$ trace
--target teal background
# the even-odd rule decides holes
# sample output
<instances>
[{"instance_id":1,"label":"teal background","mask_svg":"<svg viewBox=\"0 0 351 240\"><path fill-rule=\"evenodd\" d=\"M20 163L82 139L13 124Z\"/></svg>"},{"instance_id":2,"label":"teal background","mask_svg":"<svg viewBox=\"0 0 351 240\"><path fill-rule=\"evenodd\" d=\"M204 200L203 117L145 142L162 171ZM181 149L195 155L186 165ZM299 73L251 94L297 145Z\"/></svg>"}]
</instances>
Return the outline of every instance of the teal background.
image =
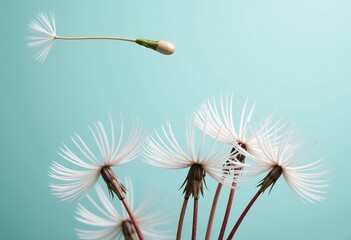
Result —
<instances>
[{"instance_id":1,"label":"teal background","mask_svg":"<svg viewBox=\"0 0 351 240\"><path fill-rule=\"evenodd\" d=\"M0 145L1 160L0 239L76 239L74 229L81 226L74 218L76 202L67 203L59 201L50 194L48 171L51 160L58 159L56 152L61 144L70 142L69 137L76 133L90 137L87 125L99 119L108 122L108 112L118 121L119 112L126 117L142 119L146 127L158 127L167 119L171 119L179 136L184 136L185 116L191 114L204 99L233 91L239 110L246 97L257 102L256 116L261 119L272 112L296 124L307 143L317 142L306 157L311 160L324 156L330 173L331 183L327 200L316 205L302 203L281 179L270 195L266 194L259 199L237 233L237 239L351 239L349 220L351 216L350 172L351 162L349 158L351 121L350 107L351 1L336 0L222 1L81 1L13 1L1 1L0 20L1 28L0 49L0 104L1 108ZM173 56L164 56L148 49L124 42L56 42L44 65L33 59L34 51L25 47L26 26L39 11L55 11L58 35L109 35L171 40L178 50ZM173 223L169 224L169 229L175 229L183 197L178 189L186 176L186 170L173 171L155 168L137 160L116 170L121 177L129 175L133 179L138 199L145 193L145 182L157 181L163 201L176 210ZM198 239L203 239L209 211L216 183L208 178L208 189L200 203ZM255 179L237 192L229 226L233 225L239 214L255 192ZM217 237L228 193L224 192L221 198L212 238ZM191 203L184 226L183 239L189 239L191 232Z\"/></svg>"}]
</instances>

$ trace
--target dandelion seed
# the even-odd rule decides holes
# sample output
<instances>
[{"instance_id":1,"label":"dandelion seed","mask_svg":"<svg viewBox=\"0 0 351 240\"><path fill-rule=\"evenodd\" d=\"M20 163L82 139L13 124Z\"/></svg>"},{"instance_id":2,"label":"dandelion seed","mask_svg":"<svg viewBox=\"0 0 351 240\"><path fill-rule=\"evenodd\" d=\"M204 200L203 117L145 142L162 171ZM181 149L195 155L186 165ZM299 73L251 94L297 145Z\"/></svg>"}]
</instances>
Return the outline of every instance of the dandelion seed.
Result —
<instances>
[{"instance_id":1,"label":"dandelion seed","mask_svg":"<svg viewBox=\"0 0 351 240\"><path fill-rule=\"evenodd\" d=\"M113 122L110 116L111 134L110 140L103 124L99 121L94 124L95 132L92 127L90 129L100 153L99 157L91 150L80 136L76 134L72 141L79 151L79 155L75 153L65 145L60 149L59 155L68 162L76 166L79 170L69 168L54 161L51 166L49 176L65 183L55 184L49 184L53 194L63 200L68 201L85 196L88 192L96 183L101 175L105 182L112 197L114 193L123 204L129 214L132 221L135 219L125 199L126 190L113 171L111 167L120 165L128 162L136 158L140 152L140 147L143 139L144 133L139 123L132 127L129 135L123 144L123 139L124 125L122 119L121 130L117 145L115 143L115 135ZM139 239L144 239L137 222L132 222L137 232Z\"/></svg>"},{"instance_id":2,"label":"dandelion seed","mask_svg":"<svg viewBox=\"0 0 351 240\"><path fill-rule=\"evenodd\" d=\"M301 158L299 150L301 146L301 142L296 142L295 138L295 129L288 124L283 125L283 127L274 126L273 136L267 133L268 129L268 124L263 124L259 131L256 126L253 132L262 151L259 155L245 154L255 162L251 166L245 167L244 172L254 175L265 173L267 174L258 185L259 189L242 214L233 228L228 238L231 240L240 224L258 197L269 188L271 190L282 174L290 187L301 199L314 203L324 200L326 192L324 189L328 187L327 180L324 179L327 172L320 170L323 165L320 160L300 166ZM260 133L264 130L264 134Z\"/></svg>"},{"instance_id":3,"label":"dandelion seed","mask_svg":"<svg viewBox=\"0 0 351 240\"><path fill-rule=\"evenodd\" d=\"M218 141L214 141L209 151L203 155L202 150L205 139L205 133L203 132L201 141L197 153L195 150L195 124L194 120L188 120L186 127L186 138L188 154L181 148L174 134L170 123L167 123L167 126L162 128L164 137L163 139L156 131L155 137L151 136L147 137L145 150L146 162L157 167L173 169L178 169L189 168L187 176L182 186L184 186L184 201L178 226L177 239L180 239L185 211L189 197L194 196L194 211L193 230L192 237L196 237L197 203L198 200L203 192L203 186L206 184L205 179L206 173L217 181L229 186L232 186L233 178L228 176L224 175L224 171L231 169L226 163L228 160L228 154L220 154L213 149Z\"/></svg>"},{"instance_id":4,"label":"dandelion seed","mask_svg":"<svg viewBox=\"0 0 351 240\"><path fill-rule=\"evenodd\" d=\"M232 163L233 168L240 174L241 167L237 168L234 167L234 163L240 162L245 163L245 155L238 153L236 146L238 145L243 149L253 154L259 150L254 136L247 134L250 121L255 107L255 103L253 104L248 113L247 112L247 100L246 100L241 113L240 119L240 124L235 124L234 119L235 116L239 116L240 114L233 112L233 94L221 97L219 103L214 99L205 101L200 107L198 111L195 114L196 126L212 137L232 146L231 154L237 158L235 159L229 159L228 164ZM236 182L232 182L233 187L230 191L229 197L221 228L218 239L223 239L232 204L234 197ZM217 201L221 191L222 187L221 183L218 183L217 189L214 198L210 213L205 239L208 240L211 238L211 234L212 226L217 204ZM219 129L221 129L220 134L217 136Z\"/></svg>"},{"instance_id":5,"label":"dandelion seed","mask_svg":"<svg viewBox=\"0 0 351 240\"><path fill-rule=\"evenodd\" d=\"M35 36L28 36L27 38L30 42L26 46L31 47L39 48L35 58L41 63L45 62L46 58L48 55L53 45L55 40L70 40L74 41L79 40L114 40L121 41L134 42L147 48L152 49L162 54L167 55L172 55L175 51L175 46L171 42L163 40L151 40L139 38L137 39L121 37L105 36L95 36L73 37L58 36L56 33L56 27L54 15L53 13L48 14L44 12L41 12L29 23L28 28L30 32L35 34Z\"/></svg>"},{"instance_id":6,"label":"dandelion seed","mask_svg":"<svg viewBox=\"0 0 351 240\"><path fill-rule=\"evenodd\" d=\"M129 135L123 144L125 130L123 120L121 126L120 134L117 145L115 141L115 132L112 119L110 116L111 135L110 133L110 140L104 126L101 121L94 123L94 128L89 127L99 151L100 156L92 151L80 135L76 134L71 139L73 143L79 151L79 155L75 153L64 144L58 153L63 159L79 168L80 170L71 169L55 161L51 165L49 176L65 183L59 184L50 184L53 194L63 200L71 200L83 197L92 187L97 181L101 174L106 183L111 194L115 194L120 198L124 196L125 189L116 176L111 167L120 165L128 162L136 158L140 153L144 132L139 122L132 127Z\"/></svg>"},{"instance_id":7,"label":"dandelion seed","mask_svg":"<svg viewBox=\"0 0 351 240\"><path fill-rule=\"evenodd\" d=\"M95 230L85 230L77 229L76 231L79 238L85 240L94 240L107 239L105 240L121 239L136 240L137 236L136 231L129 216L124 210L122 215L114 208L112 203L105 194L100 186L97 184L95 188L100 203L96 202L93 198L88 195L88 198L91 204L95 207L98 212L98 215L89 210L81 204L78 204L76 219L80 222L98 228ZM148 202L144 202L135 209L133 209L134 201L133 186L129 177L126 181L126 186L129 190L129 194L126 196L126 200L135 214L136 221L140 224L140 228L142 233L146 239L171 239L170 234L166 231L155 228L155 226L163 227L161 226L168 222L160 212L150 212L152 205Z\"/></svg>"}]
</instances>

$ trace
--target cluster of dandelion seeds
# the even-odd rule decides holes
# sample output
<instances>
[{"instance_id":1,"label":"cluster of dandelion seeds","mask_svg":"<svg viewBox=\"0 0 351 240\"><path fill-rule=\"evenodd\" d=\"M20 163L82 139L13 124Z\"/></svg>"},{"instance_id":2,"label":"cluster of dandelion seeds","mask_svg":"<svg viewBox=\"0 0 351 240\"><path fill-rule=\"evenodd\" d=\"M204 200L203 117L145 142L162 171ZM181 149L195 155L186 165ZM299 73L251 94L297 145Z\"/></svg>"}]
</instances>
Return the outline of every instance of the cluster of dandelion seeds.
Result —
<instances>
[{"instance_id":1,"label":"cluster of dandelion seeds","mask_svg":"<svg viewBox=\"0 0 351 240\"><path fill-rule=\"evenodd\" d=\"M304 163L304 156L300 154L303 143L296 139L296 128L289 124L283 124L281 120L275 120L272 114L260 124L251 122L255 104L247 111L248 100L245 101L242 111L234 117L233 95L228 95L217 100L206 100L192 117L187 117L185 125L185 141L181 141L180 134L174 132L172 124L168 121L165 125L146 135L139 121L134 122L127 132L122 117L119 131L115 131L115 126L111 117L109 127L105 127L101 121L96 122L89 128L99 153L94 152L80 135L76 134L71 139L73 147L69 147L64 144L58 153L63 161L53 161L49 175L56 181L50 184L54 196L66 201L87 197L91 204L100 214L94 213L82 204L78 205L76 218L82 223L99 228L92 230L77 229L77 236L82 239L170 239L175 237L168 232L160 231L156 228L166 222L157 214L141 216L148 211L133 208L132 184L130 178L124 185L118 177L118 166L141 157L145 163L156 167L176 170L188 168L188 172L179 183L183 190L184 199L179 218L176 239L181 239L185 215L189 199L194 199L191 239L197 239L197 218L199 210L199 199L205 196L206 181L212 180L219 183L214 198L205 239L213 238L212 223L221 186L227 187L230 193L218 239L224 238L231 213L238 182L259 175L265 175L258 184L258 191L238 219L227 239L232 239L244 218L260 195L268 189L270 190L282 175L289 186L302 200L314 203L325 199L328 183L327 172L322 169L324 165L322 159L309 163ZM114 195L118 197L124 209L122 215L115 209L112 202ZM95 185L98 201L94 200L88 193ZM100 174L106 185L105 189L97 184ZM235 125L234 119L240 119L238 129ZM110 193L111 201L105 191ZM65 165L76 166L71 168Z\"/></svg>"},{"instance_id":2,"label":"cluster of dandelion seeds","mask_svg":"<svg viewBox=\"0 0 351 240\"><path fill-rule=\"evenodd\" d=\"M185 119L185 138L175 131L170 121L148 134L139 121L132 121L131 127L126 127L122 116L118 129L110 115L108 126L97 120L90 128L90 141L75 133L68 144L63 144L58 151L59 159L52 162L49 172L52 181L49 185L53 195L63 201L88 200L88 204L78 203L76 218L84 227L75 230L79 239L124 239L128 240L145 239L181 239L189 199L193 199L193 207L191 233L191 240L197 239L198 227L199 199L206 197L206 181L214 181L218 184L213 199L205 236L206 240L217 238L222 240L226 234L228 239L232 239L246 216L256 201L268 188L270 192L282 175L294 193L305 202L315 203L325 199L329 185L323 159L305 163L303 152L304 143L297 139L296 129L293 125L276 119L275 115L269 115L263 122L253 121L256 103L250 104L247 98L241 110L234 107L234 94L228 94L222 97L205 100L193 114ZM172 234L175 229L165 231L158 228L169 223L162 212L150 211L152 205L157 205L156 196L149 202L143 199L138 207L134 209L134 191L131 177L124 181L119 178L119 166L141 158L139 165L148 164L155 167L178 170L187 169L187 174L178 182L184 197L179 216L176 234ZM37 48L36 58L40 63L45 61L55 41L86 40L108 40L132 42L166 55L175 53L175 46L167 41L107 36L68 37L57 35L54 13L41 12L29 23L28 28L32 35L28 37L28 47ZM235 223L229 222L232 206L236 211L234 201L237 197L238 185L252 176L262 176L262 180L257 183L258 190ZM212 232L212 225L222 187L229 191L229 196L221 226L217 234ZM115 205L118 200L122 210L117 210ZM228 223L233 226L229 234L227 230ZM99 178L104 182L103 187L98 184ZM89 193L95 188L95 196Z\"/></svg>"}]
</instances>

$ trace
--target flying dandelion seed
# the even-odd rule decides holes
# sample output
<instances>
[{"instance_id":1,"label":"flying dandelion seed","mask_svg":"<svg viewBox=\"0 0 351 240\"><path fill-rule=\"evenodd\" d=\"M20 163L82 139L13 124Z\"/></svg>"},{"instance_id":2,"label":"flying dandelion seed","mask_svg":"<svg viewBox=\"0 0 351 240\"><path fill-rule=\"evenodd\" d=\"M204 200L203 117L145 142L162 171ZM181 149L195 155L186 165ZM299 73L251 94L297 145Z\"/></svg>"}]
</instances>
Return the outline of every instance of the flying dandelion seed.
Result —
<instances>
[{"instance_id":1,"label":"flying dandelion seed","mask_svg":"<svg viewBox=\"0 0 351 240\"><path fill-rule=\"evenodd\" d=\"M132 42L137 43L137 44L154 50L162 54L167 55L172 55L175 51L175 46L171 42L163 40L152 40L140 38L136 39L130 38L107 36L94 36L74 37L70 37L58 36L56 33L56 27L54 13L48 14L44 12L40 12L28 25L28 30L36 35L32 36L28 36L27 38L30 42L26 45L31 48L33 47L38 49L36 56L36 60L42 63L44 63L53 45L56 40L74 40L72 41L81 40L112 40Z\"/></svg>"}]
</instances>

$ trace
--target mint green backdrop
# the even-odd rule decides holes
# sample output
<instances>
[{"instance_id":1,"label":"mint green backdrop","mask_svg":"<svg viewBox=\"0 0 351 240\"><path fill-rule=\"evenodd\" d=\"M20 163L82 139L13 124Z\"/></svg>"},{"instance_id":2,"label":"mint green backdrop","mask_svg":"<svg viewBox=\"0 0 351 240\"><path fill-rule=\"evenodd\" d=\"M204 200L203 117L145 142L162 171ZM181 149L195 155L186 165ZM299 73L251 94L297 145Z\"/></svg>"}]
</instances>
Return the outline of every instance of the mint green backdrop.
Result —
<instances>
[{"instance_id":1,"label":"mint green backdrop","mask_svg":"<svg viewBox=\"0 0 351 240\"><path fill-rule=\"evenodd\" d=\"M50 195L48 171L51 160L59 160L56 152L63 142L70 143L69 137L76 132L89 137L88 124L100 119L107 123L109 113L117 120L121 112L127 119L134 117L142 120L146 127L157 128L168 119L172 120L179 135L183 137L185 117L193 112L204 99L232 91L239 107L248 96L250 102L257 101L256 118L262 118L274 111L284 119L295 123L307 144L317 142L306 157L312 160L324 156L330 173L331 183L327 200L316 205L302 203L281 178L270 195L265 194L258 200L238 231L237 239L351 239L350 222L350 175L351 163L349 154L351 122L350 106L351 2L339 0L221 1L115 1L38 1L1 1L0 104L1 108L0 145L1 160L0 239L76 239L74 229L81 226L74 218L76 202L64 203ZM34 51L25 47L26 25L40 11L55 11L58 33L64 35L109 35L171 40L178 49L173 56L165 56L139 46L124 42L55 42L45 64L37 63L33 57ZM178 190L186 174L184 170L173 171L154 168L139 160L119 168L120 177L131 176L135 186L137 199L145 194L148 184L156 181L159 196L175 211L173 222L166 226L174 230L183 197ZM200 200L199 239L203 239L209 211L216 183L208 178L208 189ZM230 228L256 190L254 181L238 191L229 224ZM213 236L217 236L228 193L226 190L220 200ZM184 239L190 239L191 203L184 225Z\"/></svg>"}]
</instances>

